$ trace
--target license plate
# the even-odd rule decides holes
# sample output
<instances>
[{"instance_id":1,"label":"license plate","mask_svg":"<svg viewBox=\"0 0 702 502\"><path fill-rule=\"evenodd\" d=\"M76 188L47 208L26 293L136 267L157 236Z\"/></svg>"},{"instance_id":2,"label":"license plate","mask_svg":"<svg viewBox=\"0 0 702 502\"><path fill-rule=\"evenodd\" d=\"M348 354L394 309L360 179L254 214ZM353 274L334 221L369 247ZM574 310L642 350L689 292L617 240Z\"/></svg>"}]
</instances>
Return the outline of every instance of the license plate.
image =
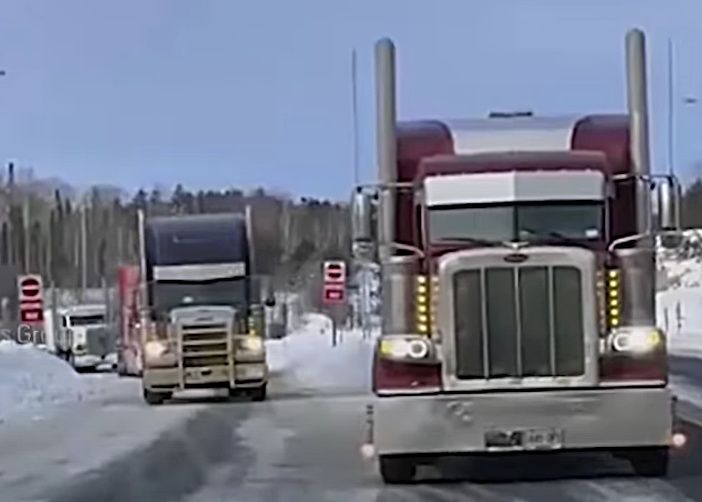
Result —
<instances>
[{"instance_id":1,"label":"license plate","mask_svg":"<svg viewBox=\"0 0 702 502\"><path fill-rule=\"evenodd\" d=\"M529 429L524 432L524 448L532 450L537 449L557 449L562 447L562 431L555 429Z\"/></svg>"},{"instance_id":2,"label":"license plate","mask_svg":"<svg viewBox=\"0 0 702 502\"><path fill-rule=\"evenodd\" d=\"M563 434L561 430L550 428L539 428L535 429L503 430L490 430L485 433L485 445L488 450L549 450L562 448L563 440Z\"/></svg>"},{"instance_id":3,"label":"license plate","mask_svg":"<svg viewBox=\"0 0 702 502\"><path fill-rule=\"evenodd\" d=\"M186 371L187 378L193 380L202 380L212 375L212 369L195 369Z\"/></svg>"}]
</instances>

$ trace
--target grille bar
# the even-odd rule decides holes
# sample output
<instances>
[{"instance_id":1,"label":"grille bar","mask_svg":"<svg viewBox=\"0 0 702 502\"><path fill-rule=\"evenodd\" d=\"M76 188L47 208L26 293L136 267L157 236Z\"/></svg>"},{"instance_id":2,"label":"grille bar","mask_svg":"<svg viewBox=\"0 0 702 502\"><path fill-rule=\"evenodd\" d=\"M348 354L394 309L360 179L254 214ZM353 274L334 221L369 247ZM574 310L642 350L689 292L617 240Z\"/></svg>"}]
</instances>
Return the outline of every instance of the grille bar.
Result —
<instances>
[{"instance_id":1,"label":"grille bar","mask_svg":"<svg viewBox=\"0 0 702 502\"><path fill-rule=\"evenodd\" d=\"M515 322L516 328L516 370L519 375L523 374L522 353L524 347L522 341L522 322ZM513 285L515 293L514 296L514 300L515 318L518 320L522 318L521 309L522 297L521 299L520 276L522 274L518 273L513 273Z\"/></svg>"},{"instance_id":2,"label":"grille bar","mask_svg":"<svg viewBox=\"0 0 702 502\"><path fill-rule=\"evenodd\" d=\"M179 328L181 352L182 356L180 363L185 368L216 366L228 365L231 348L231 342L229 334L229 326L225 323L210 323L206 324L182 324Z\"/></svg>"},{"instance_id":3,"label":"grille bar","mask_svg":"<svg viewBox=\"0 0 702 502\"><path fill-rule=\"evenodd\" d=\"M487 315L487 303L481 300L483 292L486 290L486 273L485 269L480 269L480 288L477 292L477 301L479 305L479 310L481 317L481 336L475 338L480 340L481 345L483 348L483 364L481 372L485 378L489 378L490 358L489 348L490 346L489 341L486 336L482 336L488 332Z\"/></svg>"},{"instance_id":4,"label":"grille bar","mask_svg":"<svg viewBox=\"0 0 702 502\"><path fill-rule=\"evenodd\" d=\"M549 318L549 346L554 347L556 342L555 339L555 316L554 312L555 308L554 291L554 279L553 268L549 267L548 270L548 302L549 308L548 312ZM550 357L549 361L550 365L550 370L551 374L555 374L556 370L556 361L554 349L549 351Z\"/></svg>"},{"instance_id":5,"label":"grille bar","mask_svg":"<svg viewBox=\"0 0 702 502\"><path fill-rule=\"evenodd\" d=\"M456 375L461 379L484 379L569 376L573 377L583 375L585 371L584 336L582 304L581 271L573 266L503 266L463 270L454 274Z\"/></svg>"}]
</instances>

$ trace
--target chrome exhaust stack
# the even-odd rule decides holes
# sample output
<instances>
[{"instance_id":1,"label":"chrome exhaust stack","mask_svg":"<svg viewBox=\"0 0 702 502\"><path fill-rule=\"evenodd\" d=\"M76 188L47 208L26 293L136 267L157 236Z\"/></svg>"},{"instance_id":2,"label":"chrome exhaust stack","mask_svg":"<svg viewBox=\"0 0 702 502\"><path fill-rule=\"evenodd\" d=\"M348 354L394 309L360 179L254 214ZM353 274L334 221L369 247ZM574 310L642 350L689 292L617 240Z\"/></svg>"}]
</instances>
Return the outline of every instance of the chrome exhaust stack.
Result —
<instances>
[{"instance_id":1,"label":"chrome exhaust stack","mask_svg":"<svg viewBox=\"0 0 702 502\"><path fill-rule=\"evenodd\" d=\"M397 118L396 107L395 45L389 38L383 38L375 44L376 102L376 122L378 174L380 186L386 186L396 182L397 162L396 127ZM394 231L395 217L395 198L393 188L383 188L379 194L378 235L378 250L381 263L394 254L391 245L395 239Z\"/></svg>"},{"instance_id":2,"label":"chrome exhaust stack","mask_svg":"<svg viewBox=\"0 0 702 502\"><path fill-rule=\"evenodd\" d=\"M629 119L630 149L633 166L636 194L637 234L642 235L651 235L653 231L651 217L652 204L651 199L651 175L647 75L645 36L642 30L632 28L626 35L627 98ZM655 313L655 246L651 236L639 240L637 249L620 249L616 253L620 262L629 301L625 308L627 325L656 326Z\"/></svg>"},{"instance_id":3,"label":"chrome exhaust stack","mask_svg":"<svg viewBox=\"0 0 702 502\"><path fill-rule=\"evenodd\" d=\"M628 31L626 38L627 92L628 110L630 125L630 149L634 171L640 181L637 185L637 202L636 206L637 222L637 232L641 234L650 232L651 228L650 214L651 202L648 178L651 174L650 155L649 124L645 37L644 33L638 29Z\"/></svg>"}]
</instances>

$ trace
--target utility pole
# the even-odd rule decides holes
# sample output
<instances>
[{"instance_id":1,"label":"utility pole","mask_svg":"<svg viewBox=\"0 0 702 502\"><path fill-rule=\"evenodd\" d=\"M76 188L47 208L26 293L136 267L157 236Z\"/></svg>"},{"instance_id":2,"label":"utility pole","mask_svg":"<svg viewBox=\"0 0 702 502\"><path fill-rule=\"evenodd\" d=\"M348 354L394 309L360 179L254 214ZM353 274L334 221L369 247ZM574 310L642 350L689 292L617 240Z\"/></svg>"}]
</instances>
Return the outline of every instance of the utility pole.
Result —
<instances>
[{"instance_id":1,"label":"utility pole","mask_svg":"<svg viewBox=\"0 0 702 502\"><path fill-rule=\"evenodd\" d=\"M23 269L25 274L30 273L30 232L31 226L29 221L30 219L30 215L29 194L26 194L23 198L23 214L22 218L23 228Z\"/></svg>"},{"instance_id":2,"label":"utility pole","mask_svg":"<svg viewBox=\"0 0 702 502\"><path fill-rule=\"evenodd\" d=\"M357 56L355 48L352 52L351 66L352 102L353 139L353 151L354 173L354 184L358 185L360 181L359 154L358 121L358 110L357 87Z\"/></svg>"},{"instance_id":3,"label":"utility pole","mask_svg":"<svg viewBox=\"0 0 702 502\"><path fill-rule=\"evenodd\" d=\"M47 275L49 279L50 284L53 284L54 279L53 260L54 234L54 209L52 209L50 213L49 223L48 228L48 245L46 261L46 265Z\"/></svg>"},{"instance_id":4,"label":"utility pole","mask_svg":"<svg viewBox=\"0 0 702 502\"><path fill-rule=\"evenodd\" d=\"M674 174L674 114L675 110L674 89L674 73L673 50L673 43L670 37L668 39L668 120L668 170L669 174Z\"/></svg>"},{"instance_id":5,"label":"utility pole","mask_svg":"<svg viewBox=\"0 0 702 502\"><path fill-rule=\"evenodd\" d=\"M8 165L8 176L9 206L9 221L10 219L9 238L10 242L9 249L9 263L13 266L17 266L19 261L17 254L18 250L17 229L15 226L16 221L15 216L15 206L16 202L15 198L14 165L11 161Z\"/></svg>"},{"instance_id":6,"label":"utility pole","mask_svg":"<svg viewBox=\"0 0 702 502\"><path fill-rule=\"evenodd\" d=\"M88 272L87 261L87 224L85 202L81 206L81 240L80 238L81 246L81 302L85 301L85 297L87 286L87 276Z\"/></svg>"}]
</instances>

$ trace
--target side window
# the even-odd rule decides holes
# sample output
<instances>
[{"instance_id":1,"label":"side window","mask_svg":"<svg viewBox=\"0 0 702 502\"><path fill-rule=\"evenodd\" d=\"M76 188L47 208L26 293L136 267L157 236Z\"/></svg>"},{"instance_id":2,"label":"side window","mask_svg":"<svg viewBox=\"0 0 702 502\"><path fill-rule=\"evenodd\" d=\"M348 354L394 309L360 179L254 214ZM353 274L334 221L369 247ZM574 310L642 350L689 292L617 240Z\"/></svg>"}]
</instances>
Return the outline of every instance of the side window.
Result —
<instances>
[{"instance_id":1,"label":"side window","mask_svg":"<svg viewBox=\"0 0 702 502\"><path fill-rule=\"evenodd\" d=\"M67 326L68 328L68 317L66 316L61 316L62 323L62 327L66 328Z\"/></svg>"}]
</instances>

